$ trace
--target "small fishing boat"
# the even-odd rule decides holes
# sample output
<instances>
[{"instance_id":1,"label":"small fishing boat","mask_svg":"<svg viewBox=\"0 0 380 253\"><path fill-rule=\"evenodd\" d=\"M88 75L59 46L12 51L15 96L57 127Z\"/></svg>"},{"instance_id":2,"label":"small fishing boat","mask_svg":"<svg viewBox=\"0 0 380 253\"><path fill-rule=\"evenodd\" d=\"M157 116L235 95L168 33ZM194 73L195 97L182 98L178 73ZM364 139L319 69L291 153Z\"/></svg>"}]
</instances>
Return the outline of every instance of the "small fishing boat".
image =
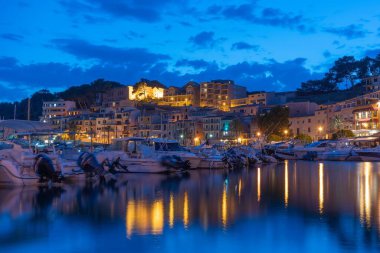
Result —
<instances>
[{"instance_id":1,"label":"small fishing boat","mask_svg":"<svg viewBox=\"0 0 380 253\"><path fill-rule=\"evenodd\" d=\"M190 167L189 163L185 161L178 156L171 153L162 152L156 149L160 149L159 143L152 142L144 138L136 137L130 137L128 138L120 138L114 140L110 150L103 151L96 154L97 160L101 163L107 165L109 169L117 170L120 172L124 171L126 173L164 173L177 172L189 169Z\"/></svg>"},{"instance_id":2,"label":"small fishing boat","mask_svg":"<svg viewBox=\"0 0 380 253\"><path fill-rule=\"evenodd\" d=\"M22 143L0 142L0 185L31 185L47 183L60 183L63 177L60 170L57 169L57 156L42 154L35 154L27 144Z\"/></svg>"}]
</instances>

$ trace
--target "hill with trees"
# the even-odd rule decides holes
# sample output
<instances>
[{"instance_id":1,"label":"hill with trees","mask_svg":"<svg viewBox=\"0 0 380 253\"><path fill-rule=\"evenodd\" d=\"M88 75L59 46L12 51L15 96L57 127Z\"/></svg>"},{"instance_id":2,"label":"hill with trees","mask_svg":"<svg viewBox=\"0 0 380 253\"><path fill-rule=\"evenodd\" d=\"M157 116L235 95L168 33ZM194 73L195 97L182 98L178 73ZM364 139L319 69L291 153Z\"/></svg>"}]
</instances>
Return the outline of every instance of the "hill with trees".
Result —
<instances>
[{"instance_id":1,"label":"hill with trees","mask_svg":"<svg viewBox=\"0 0 380 253\"><path fill-rule=\"evenodd\" d=\"M297 94L301 96L308 95L328 93L334 92L339 90L342 88L346 90L354 89L356 86L360 86L362 79L369 76L373 76L380 75L380 54L373 58L367 56L363 58L358 60L351 56L346 56L342 57L335 61L333 66L324 75L323 79L313 80L309 80L305 82L301 83L301 87L297 90Z\"/></svg>"}]
</instances>

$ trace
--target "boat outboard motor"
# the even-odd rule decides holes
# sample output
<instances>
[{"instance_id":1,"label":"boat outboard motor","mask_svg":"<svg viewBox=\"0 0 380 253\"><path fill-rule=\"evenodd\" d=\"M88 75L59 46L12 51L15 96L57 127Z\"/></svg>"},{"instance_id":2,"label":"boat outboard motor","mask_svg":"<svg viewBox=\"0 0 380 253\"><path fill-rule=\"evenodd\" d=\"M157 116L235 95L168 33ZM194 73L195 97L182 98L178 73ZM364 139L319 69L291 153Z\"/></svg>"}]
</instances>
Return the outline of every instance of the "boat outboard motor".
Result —
<instances>
[{"instance_id":1,"label":"boat outboard motor","mask_svg":"<svg viewBox=\"0 0 380 253\"><path fill-rule=\"evenodd\" d=\"M94 155L88 152L83 152L79 157L77 163L78 161L78 166L86 173L90 174L94 174L103 177L106 173L106 172L101 164L99 164L99 163Z\"/></svg>"},{"instance_id":2,"label":"boat outboard motor","mask_svg":"<svg viewBox=\"0 0 380 253\"><path fill-rule=\"evenodd\" d=\"M161 157L161 165L166 166L164 167L172 168L178 170L186 170L190 169L190 162L188 161L183 161L179 156L171 155L166 155Z\"/></svg>"},{"instance_id":3,"label":"boat outboard motor","mask_svg":"<svg viewBox=\"0 0 380 253\"><path fill-rule=\"evenodd\" d=\"M63 179L60 172L55 170L53 163L50 157L49 157L45 154L40 154L35 157L35 162L33 167L35 172L39 176L41 181L46 181L59 182Z\"/></svg>"}]
</instances>

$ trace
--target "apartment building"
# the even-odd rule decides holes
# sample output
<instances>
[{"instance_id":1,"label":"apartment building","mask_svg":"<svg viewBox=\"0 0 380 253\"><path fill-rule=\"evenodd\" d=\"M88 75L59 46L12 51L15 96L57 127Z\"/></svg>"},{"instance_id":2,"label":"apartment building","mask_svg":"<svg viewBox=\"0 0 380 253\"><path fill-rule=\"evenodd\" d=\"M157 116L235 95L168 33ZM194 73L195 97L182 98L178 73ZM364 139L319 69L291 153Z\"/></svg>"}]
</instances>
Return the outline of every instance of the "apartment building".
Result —
<instances>
[{"instance_id":1,"label":"apartment building","mask_svg":"<svg viewBox=\"0 0 380 253\"><path fill-rule=\"evenodd\" d=\"M246 89L245 87L234 84L234 82L230 80L213 80L209 82L202 82L200 90L200 107L213 107L223 111L229 111L231 106L231 99L245 98L247 93Z\"/></svg>"},{"instance_id":2,"label":"apartment building","mask_svg":"<svg viewBox=\"0 0 380 253\"><path fill-rule=\"evenodd\" d=\"M76 108L76 105L74 101L69 101L60 100L56 101L51 101L43 102L42 111L42 116L41 121L48 121L54 118L57 118L64 117L68 116L68 112Z\"/></svg>"}]
</instances>

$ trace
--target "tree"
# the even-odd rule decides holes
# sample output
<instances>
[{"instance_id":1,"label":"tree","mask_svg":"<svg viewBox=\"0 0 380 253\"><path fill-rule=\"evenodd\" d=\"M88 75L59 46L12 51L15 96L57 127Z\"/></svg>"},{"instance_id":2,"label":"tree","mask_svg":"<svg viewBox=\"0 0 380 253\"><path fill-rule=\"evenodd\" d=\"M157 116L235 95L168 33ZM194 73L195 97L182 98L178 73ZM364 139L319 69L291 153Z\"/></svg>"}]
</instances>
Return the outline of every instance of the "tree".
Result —
<instances>
[{"instance_id":1,"label":"tree","mask_svg":"<svg viewBox=\"0 0 380 253\"><path fill-rule=\"evenodd\" d=\"M308 144L312 142L312 140L311 136L310 136L306 134L300 134L298 135L293 139L295 139L299 140L303 143Z\"/></svg>"},{"instance_id":2,"label":"tree","mask_svg":"<svg viewBox=\"0 0 380 253\"><path fill-rule=\"evenodd\" d=\"M70 121L68 122L68 126L67 128L70 139L73 140L75 146L76 139L76 136L78 132L78 127L75 122L76 121Z\"/></svg>"},{"instance_id":3,"label":"tree","mask_svg":"<svg viewBox=\"0 0 380 253\"><path fill-rule=\"evenodd\" d=\"M359 77L359 65L355 58L352 56L344 56L335 61L334 66L330 68L329 72L335 83L345 83L346 89L348 88L348 83L352 87L355 85Z\"/></svg>"},{"instance_id":4,"label":"tree","mask_svg":"<svg viewBox=\"0 0 380 253\"><path fill-rule=\"evenodd\" d=\"M350 138L355 137L354 133L350 130L349 130L341 129L343 130L339 130L332 135L332 139L337 140L335 139L346 138Z\"/></svg>"},{"instance_id":5,"label":"tree","mask_svg":"<svg viewBox=\"0 0 380 253\"><path fill-rule=\"evenodd\" d=\"M236 118L232 120L231 125L231 131L234 131L235 133L235 137L238 138L240 137L238 136L240 136L243 131L244 133L245 126L241 119Z\"/></svg>"},{"instance_id":6,"label":"tree","mask_svg":"<svg viewBox=\"0 0 380 253\"><path fill-rule=\"evenodd\" d=\"M258 126L261 132L267 136L273 134L281 136L284 134L284 130L287 130L289 127L289 110L287 107L277 106L273 108L268 112L263 114L258 117Z\"/></svg>"}]
</instances>

